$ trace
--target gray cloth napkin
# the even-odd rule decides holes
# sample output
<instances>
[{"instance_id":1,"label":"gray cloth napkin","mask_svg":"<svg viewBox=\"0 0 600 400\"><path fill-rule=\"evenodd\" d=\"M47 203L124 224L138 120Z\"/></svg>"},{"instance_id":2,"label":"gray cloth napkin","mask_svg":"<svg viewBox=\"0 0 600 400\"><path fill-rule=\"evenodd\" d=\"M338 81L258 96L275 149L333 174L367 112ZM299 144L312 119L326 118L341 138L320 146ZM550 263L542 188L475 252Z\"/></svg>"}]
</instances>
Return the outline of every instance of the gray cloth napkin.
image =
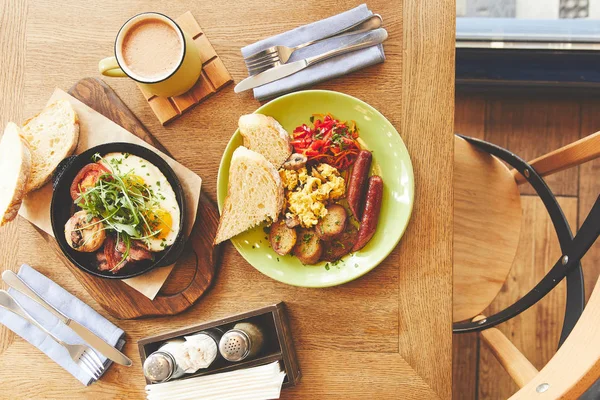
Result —
<instances>
[{"instance_id":1,"label":"gray cloth napkin","mask_svg":"<svg viewBox=\"0 0 600 400\"><path fill-rule=\"evenodd\" d=\"M111 345L121 350L125 343L124 331L114 325L76 297L72 295L54 282L28 265L23 264L17 274L35 291L44 299L66 315L89 329ZM70 373L84 385L89 385L96 380L90 376L71 359L67 350L55 342L46 334L17 315L0 307L0 322L12 331L29 342ZM83 340L73 331L48 311L26 296L11 288L8 291L25 310L43 326L63 341L70 344L86 344ZM112 362L96 352L104 364L107 370Z\"/></svg>"},{"instance_id":2,"label":"gray cloth napkin","mask_svg":"<svg viewBox=\"0 0 600 400\"><path fill-rule=\"evenodd\" d=\"M333 78L341 76L371 65L384 62L385 56L382 44L338 56L309 67L297 73L287 77L253 89L255 98L260 101L271 98ZM283 45L291 47L313 40L325 37L339 30L352 25L373 14L367 7L365 3L356 8L320 21L303 26L249 45L241 49L242 55L246 57L269 47L277 45ZM288 63L311 57L342 46L363 33L339 38L333 38L299 50L293 53Z\"/></svg>"}]
</instances>

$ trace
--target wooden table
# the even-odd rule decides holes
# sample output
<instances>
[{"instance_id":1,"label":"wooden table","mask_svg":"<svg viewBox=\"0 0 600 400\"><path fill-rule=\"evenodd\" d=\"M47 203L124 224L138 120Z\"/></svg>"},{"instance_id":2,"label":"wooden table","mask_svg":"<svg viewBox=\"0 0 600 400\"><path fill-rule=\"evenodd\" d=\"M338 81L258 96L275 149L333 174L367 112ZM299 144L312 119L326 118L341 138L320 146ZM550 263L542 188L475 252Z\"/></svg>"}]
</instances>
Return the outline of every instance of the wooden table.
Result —
<instances>
[{"instance_id":1,"label":"wooden table","mask_svg":"<svg viewBox=\"0 0 600 400\"><path fill-rule=\"evenodd\" d=\"M354 95L376 107L395 125L409 149L415 172L416 188L414 213L406 234L391 256L365 277L339 287L318 290L291 287L269 279L247 264L229 243L214 288L190 310L178 316L137 321L113 321L129 334L125 352L137 364L131 369L113 365L100 382L86 389L46 357L4 327L0 329L0 385L3 398L143 398L143 382L136 342L141 337L232 314L283 300L288 305L303 378L300 385L281 394L284 399L361 398L445 399L451 397L452 229L452 193L455 5L453 1L423 0L371 0L368 7L382 15L390 36L385 45L387 62L317 86ZM176 2L124 1L107 0L92 6L78 0L64 1L61 5L49 0L2 0L0 7L0 123L20 122L43 107L55 87L66 89L83 76L97 76L97 60L111 54L114 36L122 23L137 12L155 10L175 17L191 9L237 83L245 74L239 48L256 40L346 10L361 3L357 1L326 0L297 2L257 0ZM108 82L146 126L178 160L204 178L203 190L215 200L217 169L221 155L240 114L252 112L260 104L248 95L235 95L231 86L164 129L158 122L133 82L128 80L112 79ZM0 268L17 270L21 263L27 262L105 315L28 222L20 220L0 229Z\"/></svg>"}]
</instances>

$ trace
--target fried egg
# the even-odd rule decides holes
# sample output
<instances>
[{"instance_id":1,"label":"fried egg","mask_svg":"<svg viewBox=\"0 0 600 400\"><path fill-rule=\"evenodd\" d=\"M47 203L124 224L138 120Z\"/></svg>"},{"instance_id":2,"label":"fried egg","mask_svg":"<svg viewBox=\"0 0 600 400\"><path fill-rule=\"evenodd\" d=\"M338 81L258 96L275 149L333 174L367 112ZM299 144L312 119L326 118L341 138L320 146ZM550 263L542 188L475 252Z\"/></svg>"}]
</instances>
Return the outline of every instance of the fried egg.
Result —
<instances>
[{"instance_id":1,"label":"fried egg","mask_svg":"<svg viewBox=\"0 0 600 400\"><path fill-rule=\"evenodd\" d=\"M173 244L180 230L180 212L175 193L167 179L160 169L145 159L128 153L116 153L106 154L103 158L103 163L115 173L122 175L126 174L129 179L145 184L154 195L158 205L144 216L154 231L160 231L156 235L143 240L150 251L158 252Z\"/></svg>"}]
</instances>

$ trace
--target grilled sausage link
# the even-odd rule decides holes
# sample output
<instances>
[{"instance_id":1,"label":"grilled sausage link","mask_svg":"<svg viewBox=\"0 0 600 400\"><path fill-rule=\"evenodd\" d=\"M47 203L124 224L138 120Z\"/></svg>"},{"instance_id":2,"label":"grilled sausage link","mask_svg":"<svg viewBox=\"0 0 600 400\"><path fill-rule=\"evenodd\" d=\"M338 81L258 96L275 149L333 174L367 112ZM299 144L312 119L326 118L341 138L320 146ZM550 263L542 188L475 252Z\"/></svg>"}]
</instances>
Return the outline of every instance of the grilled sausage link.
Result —
<instances>
[{"instance_id":1,"label":"grilled sausage link","mask_svg":"<svg viewBox=\"0 0 600 400\"><path fill-rule=\"evenodd\" d=\"M347 194L347 198L350 210L356 219L360 221L361 220L365 195L367 187L367 181L372 159L372 155L370 151L362 150L358 155L349 178Z\"/></svg>"},{"instance_id":2,"label":"grilled sausage link","mask_svg":"<svg viewBox=\"0 0 600 400\"><path fill-rule=\"evenodd\" d=\"M373 176L369 178L365 206L358 234L358 238L352 249L353 252L357 251L364 247L370 240L373 236L377 227L382 200L383 192L383 181L381 177L377 176Z\"/></svg>"}]
</instances>

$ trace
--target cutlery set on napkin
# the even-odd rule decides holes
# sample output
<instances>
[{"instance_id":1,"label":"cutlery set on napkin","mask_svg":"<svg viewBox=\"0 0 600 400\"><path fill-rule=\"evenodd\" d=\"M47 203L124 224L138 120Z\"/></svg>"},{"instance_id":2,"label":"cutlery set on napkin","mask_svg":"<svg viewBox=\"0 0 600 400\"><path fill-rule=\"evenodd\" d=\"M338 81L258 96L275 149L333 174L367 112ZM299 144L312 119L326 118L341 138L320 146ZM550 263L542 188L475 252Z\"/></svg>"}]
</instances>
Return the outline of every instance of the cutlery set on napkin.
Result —
<instances>
[{"instance_id":1,"label":"cutlery set on napkin","mask_svg":"<svg viewBox=\"0 0 600 400\"><path fill-rule=\"evenodd\" d=\"M364 4L348 11L295 29L266 39L240 49L250 76L236 85L235 89L237 93L254 88L254 95L257 100L264 100L329 79L344 75L368 66L383 62L386 58L381 43L387 39L387 31L383 29L381 16L374 14Z\"/></svg>"},{"instance_id":2,"label":"cutlery set on napkin","mask_svg":"<svg viewBox=\"0 0 600 400\"><path fill-rule=\"evenodd\" d=\"M125 345L124 331L114 325L99 314L90 307L55 283L29 266L24 264L17 275L11 271L3 271L2 280L10 287L9 291L0 290L0 322L43 352L50 358L70 373L83 384L87 386L100 378L113 361L122 365L131 366L132 361L119 351Z\"/></svg>"}]
</instances>

